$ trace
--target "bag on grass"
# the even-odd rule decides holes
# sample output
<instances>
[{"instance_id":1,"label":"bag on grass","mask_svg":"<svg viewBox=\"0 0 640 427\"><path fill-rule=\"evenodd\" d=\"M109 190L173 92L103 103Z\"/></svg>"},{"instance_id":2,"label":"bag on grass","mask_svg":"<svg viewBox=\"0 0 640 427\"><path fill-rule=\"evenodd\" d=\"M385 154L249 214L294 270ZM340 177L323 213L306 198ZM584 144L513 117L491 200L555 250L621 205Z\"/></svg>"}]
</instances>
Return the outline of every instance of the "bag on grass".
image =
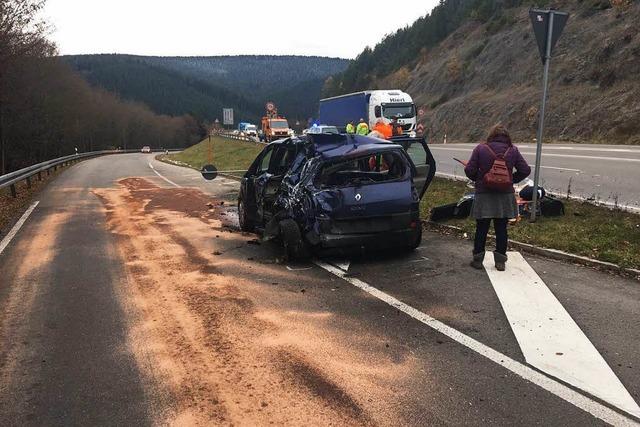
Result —
<instances>
[{"instance_id":1,"label":"bag on grass","mask_svg":"<svg viewBox=\"0 0 640 427\"><path fill-rule=\"evenodd\" d=\"M434 207L431 212L430 221L438 221L447 220L453 218L455 214L456 206L457 208L457 203L451 203L445 205Z\"/></svg>"},{"instance_id":2,"label":"bag on grass","mask_svg":"<svg viewBox=\"0 0 640 427\"><path fill-rule=\"evenodd\" d=\"M483 176L483 183L485 187L491 190L503 192L506 192L513 189L513 182L512 171L507 165L505 158L511 147L506 150L504 154L498 155L487 145L484 146L491 152L494 157L494 160L490 170Z\"/></svg>"},{"instance_id":3,"label":"bag on grass","mask_svg":"<svg viewBox=\"0 0 640 427\"><path fill-rule=\"evenodd\" d=\"M533 185L527 185L520 190L519 195L523 200L530 201L533 199ZM544 188L539 186L538 189L538 200L542 200L545 196L546 192Z\"/></svg>"},{"instance_id":4,"label":"bag on grass","mask_svg":"<svg viewBox=\"0 0 640 427\"><path fill-rule=\"evenodd\" d=\"M563 202L559 200L552 197L546 196L540 200L540 211L542 216L560 216L564 215L565 211Z\"/></svg>"},{"instance_id":5,"label":"bag on grass","mask_svg":"<svg viewBox=\"0 0 640 427\"><path fill-rule=\"evenodd\" d=\"M474 198L474 194L467 194L462 197L458 202L454 211L454 218L466 218L470 216L472 209Z\"/></svg>"}]
</instances>

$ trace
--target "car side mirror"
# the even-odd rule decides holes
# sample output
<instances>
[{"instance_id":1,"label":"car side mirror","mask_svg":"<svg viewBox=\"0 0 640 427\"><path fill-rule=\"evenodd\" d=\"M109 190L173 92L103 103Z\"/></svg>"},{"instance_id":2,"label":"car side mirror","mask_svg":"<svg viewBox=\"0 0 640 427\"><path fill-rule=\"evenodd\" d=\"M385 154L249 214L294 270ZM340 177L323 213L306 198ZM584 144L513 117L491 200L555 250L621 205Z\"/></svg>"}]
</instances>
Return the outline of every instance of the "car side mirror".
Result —
<instances>
[{"instance_id":1,"label":"car side mirror","mask_svg":"<svg viewBox=\"0 0 640 427\"><path fill-rule=\"evenodd\" d=\"M374 110L374 114L376 118L380 118L382 115L381 106L375 106Z\"/></svg>"},{"instance_id":2,"label":"car side mirror","mask_svg":"<svg viewBox=\"0 0 640 427\"><path fill-rule=\"evenodd\" d=\"M204 165L201 170L201 173L204 179L208 180L212 180L216 178L217 176L217 169L214 165L208 164L209 165Z\"/></svg>"}]
</instances>

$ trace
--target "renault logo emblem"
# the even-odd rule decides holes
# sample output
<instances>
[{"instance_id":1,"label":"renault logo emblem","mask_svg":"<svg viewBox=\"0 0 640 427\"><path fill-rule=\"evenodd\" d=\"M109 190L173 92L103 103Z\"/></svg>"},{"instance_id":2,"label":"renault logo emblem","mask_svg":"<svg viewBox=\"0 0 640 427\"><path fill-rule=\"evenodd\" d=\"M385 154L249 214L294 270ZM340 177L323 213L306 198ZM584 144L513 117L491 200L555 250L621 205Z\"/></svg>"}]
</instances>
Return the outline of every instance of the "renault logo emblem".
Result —
<instances>
[{"instance_id":1,"label":"renault logo emblem","mask_svg":"<svg viewBox=\"0 0 640 427\"><path fill-rule=\"evenodd\" d=\"M360 201L362 197L361 194L357 193L355 196L355 200L358 201Z\"/></svg>"}]
</instances>

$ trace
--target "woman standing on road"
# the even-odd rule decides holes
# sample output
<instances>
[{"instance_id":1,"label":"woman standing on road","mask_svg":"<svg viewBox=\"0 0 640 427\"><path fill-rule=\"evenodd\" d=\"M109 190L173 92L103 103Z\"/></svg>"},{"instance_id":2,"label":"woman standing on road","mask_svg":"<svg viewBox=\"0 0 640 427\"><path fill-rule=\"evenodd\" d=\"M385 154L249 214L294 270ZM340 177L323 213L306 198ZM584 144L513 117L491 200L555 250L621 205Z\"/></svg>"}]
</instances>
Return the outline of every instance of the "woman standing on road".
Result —
<instances>
[{"instance_id":1,"label":"woman standing on road","mask_svg":"<svg viewBox=\"0 0 640 427\"><path fill-rule=\"evenodd\" d=\"M482 270L486 241L491 221L493 220L496 238L496 249L494 253L494 260L497 271L505 271L507 243L507 228L508 220L517 216L517 206L513 188L513 184L521 181L530 174L531 169L517 148L513 145L507 129L501 124L496 124L490 129L486 142L479 144L475 147L469 160L465 167L465 173L467 177L475 182L475 195L472 210L472 215L476 220L476 230L474 243L472 267Z\"/></svg>"}]
</instances>

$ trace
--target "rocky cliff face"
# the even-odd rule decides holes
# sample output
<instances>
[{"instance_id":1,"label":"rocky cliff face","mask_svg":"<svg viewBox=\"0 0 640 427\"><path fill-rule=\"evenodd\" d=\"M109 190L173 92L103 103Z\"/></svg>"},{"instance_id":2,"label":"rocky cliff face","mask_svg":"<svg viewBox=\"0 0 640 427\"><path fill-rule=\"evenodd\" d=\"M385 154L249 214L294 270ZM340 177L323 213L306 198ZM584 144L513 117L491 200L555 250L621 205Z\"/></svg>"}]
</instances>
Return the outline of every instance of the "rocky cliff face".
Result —
<instances>
[{"instance_id":1,"label":"rocky cliff face","mask_svg":"<svg viewBox=\"0 0 640 427\"><path fill-rule=\"evenodd\" d=\"M507 125L519 142L531 142L535 138L542 87L542 66L526 7L506 10L501 20L488 23L469 21L432 50L424 51L416 66L400 68L392 74L375 80L376 87L399 87L407 90L426 111L423 121L434 139L441 140L446 132L450 141L472 142L483 138L486 128L499 120ZM565 1L554 5L558 9L570 12L571 16L556 47L551 64L548 106L545 129L546 141L562 141L640 144L640 2Z\"/></svg>"}]
</instances>

